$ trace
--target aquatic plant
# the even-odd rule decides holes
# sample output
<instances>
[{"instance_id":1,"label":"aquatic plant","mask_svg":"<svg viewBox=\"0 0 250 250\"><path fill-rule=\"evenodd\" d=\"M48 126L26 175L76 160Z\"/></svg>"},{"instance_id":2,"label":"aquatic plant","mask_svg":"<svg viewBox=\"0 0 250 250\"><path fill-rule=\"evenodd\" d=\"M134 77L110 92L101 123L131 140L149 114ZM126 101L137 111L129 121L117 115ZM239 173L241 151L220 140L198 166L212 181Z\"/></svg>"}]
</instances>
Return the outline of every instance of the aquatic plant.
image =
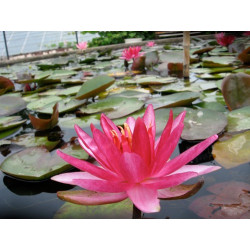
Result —
<instances>
[{"instance_id":1,"label":"aquatic plant","mask_svg":"<svg viewBox=\"0 0 250 250\"><path fill-rule=\"evenodd\" d=\"M154 41L150 41L145 45L148 47L154 47L155 46L155 42Z\"/></svg>"},{"instance_id":2,"label":"aquatic plant","mask_svg":"<svg viewBox=\"0 0 250 250\"><path fill-rule=\"evenodd\" d=\"M81 42L76 45L76 46L79 50L83 51L84 50L88 47L88 43L86 42Z\"/></svg>"},{"instance_id":3,"label":"aquatic plant","mask_svg":"<svg viewBox=\"0 0 250 250\"><path fill-rule=\"evenodd\" d=\"M221 45L222 46L228 47L228 46L234 42L235 38L235 36L231 35L227 35L223 32L215 34L215 36L217 43Z\"/></svg>"},{"instance_id":4,"label":"aquatic plant","mask_svg":"<svg viewBox=\"0 0 250 250\"><path fill-rule=\"evenodd\" d=\"M127 62L131 60L131 59L135 60L133 59L143 56L144 54L142 51L140 54L141 48L141 46L138 46L134 47L129 47L128 49L124 49L122 53L122 57L119 58L126 60Z\"/></svg>"},{"instance_id":5,"label":"aquatic plant","mask_svg":"<svg viewBox=\"0 0 250 250\"><path fill-rule=\"evenodd\" d=\"M115 126L113 122L103 114L101 116L101 125L103 132L99 130L91 123L91 127L93 138L91 137L76 124L75 127L80 145L91 156L96 159L100 166L95 165L66 154L58 150L57 152L60 157L70 164L83 171L80 172L66 173L54 176L52 180L72 185L76 185L91 191L86 191L75 198L78 204L93 205L117 202L129 198L137 208L144 212L149 213L158 212L160 208L159 198L178 196L178 191L173 191L173 188L191 178L211 172L221 168L217 166L199 165L186 165L216 140L219 136L215 135L210 137L189 149L175 158L170 160L170 157L178 143L184 126L185 111L179 114L177 118L173 120L173 112L170 111L168 122L161 136L155 141L156 126L153 106L149 104L143 116L136 119L129 117L124 124L124 128Z\"/></svg>"}]
</instances>

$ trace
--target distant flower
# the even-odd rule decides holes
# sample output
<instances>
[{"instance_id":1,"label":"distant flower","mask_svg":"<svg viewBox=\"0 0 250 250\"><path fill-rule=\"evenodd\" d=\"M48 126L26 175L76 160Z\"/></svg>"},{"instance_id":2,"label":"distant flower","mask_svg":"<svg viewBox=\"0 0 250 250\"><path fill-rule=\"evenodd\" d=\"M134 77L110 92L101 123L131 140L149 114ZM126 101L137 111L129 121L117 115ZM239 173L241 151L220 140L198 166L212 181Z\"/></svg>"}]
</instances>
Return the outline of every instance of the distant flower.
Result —
<instances>
[{"instance_id":1,"label":"distant flower","mask_svg":"<svg viewBox=\"0 0 250 250\"><path fill-rule=\"evenodd\" d=\"M136 46L138 47L129 47L128 49L124 49L122 53L122 57L119 58L123 59L127 61L131 61L129 60L134 59L136 58L144 55L144 53L143 52L139 53L141 50L141 46Z\"/></svg>"},{"instance_id":2,"label":"distant flower","mask_svg":"<svg viewBox=\"0 0 250 250\"><path fill-rule=\"evenodd\" d=\"M113 203L129 198L137 208L144 212L149 213L158 212L160 208L159 198L172 197L179 196L178 191L173 188L191 178L211 172L221 168L217 166L199 165L186 165L191 161L216 140L218 136L214 135L194 146L175 158L170 160L170 157L178 143L184 126L185 110L174 121L172 109L170 112L167 124L160 138L155 142L156 127L153 106L149 105L143 117L136 120L132 117L127 118L124 128L118 127L102 113L101 118L101 125L103 132L99 130L91 123L92 138L78 126L74 126L79 137L78 139L80 144L89 155L96 159L100 166L97 166L64 153L58 150L58 155L67 162L85 172L75 172L62 174L52 177L52 180L73 185L77 185L87 190L80 194L71 201L79 204L90 205ZM96 192L93 196L93 191Z\"/></svg>"},{"instance_id":3,"label":"distant flower","mask_svg":"<svg viewBox=\"0 0 250 250\"><path fill-rule=\"evenodd\" d=\"M77 44L76 47L80 50L85 50L86 49L88 45L87 42L81 42Z\"/></svg>"},{"instance_id":4,"label":"distant flower","mask_svg":"<svg viewBox=\"0 0 250 250\"><path fill-rule=\"evenodd\" d=\"M243 36L250 36L250 31L245 31L243 34Z\"/></svg>"},{"instance_id":5,"label":"distant flower","mask_svg":"<svg viewBox=\"0 0 250 250\"><path fill-rule=\"evenodd\" d=\"M215 34L215 36L217 43L221 45L221 46L225 46L226 47L233 43L235 39L235 36L231 35L224 35L226 34L222 32L220 33Z\"/></svg>"},{"instance_id":6,"label":"distant flower","mask_svg":"<svg viewBox=\"0 0 250 250\"><path fill-rule=\"evenodd\" d=\"M155 46L155 42L153 41L149 41L146 45L147 47L151 47Z\"/></svg>"}]
</instances>

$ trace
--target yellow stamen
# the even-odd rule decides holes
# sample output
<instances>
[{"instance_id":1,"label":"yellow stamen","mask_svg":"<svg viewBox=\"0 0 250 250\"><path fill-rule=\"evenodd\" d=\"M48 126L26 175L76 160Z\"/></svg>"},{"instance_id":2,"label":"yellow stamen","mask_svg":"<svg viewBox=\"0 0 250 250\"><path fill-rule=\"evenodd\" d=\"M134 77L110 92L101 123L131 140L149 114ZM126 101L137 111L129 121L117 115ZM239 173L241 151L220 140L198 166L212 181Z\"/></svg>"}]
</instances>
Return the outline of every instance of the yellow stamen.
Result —
<instances>
[{"instance_id":1,"label":"yellow stamen","mask_svg":"<svg viewBox=\"0 0 250 250\"><path fill-rule=\"evenodd\" d=\"M120 126L117 127L120 129L122 135L125 135L124 129Z\"/></svg>"},{"instance_id":2,"label":"yellow stamen","mask_svg":"<svg viewBox=\"0 0 250 250\"><path fill-rule=\"evenodd\" d=\"M132 147L132 134L130 128L127 123L124 123L124 128L127 133L127 137L130 147Z\"/></svg>"}]
</instances>

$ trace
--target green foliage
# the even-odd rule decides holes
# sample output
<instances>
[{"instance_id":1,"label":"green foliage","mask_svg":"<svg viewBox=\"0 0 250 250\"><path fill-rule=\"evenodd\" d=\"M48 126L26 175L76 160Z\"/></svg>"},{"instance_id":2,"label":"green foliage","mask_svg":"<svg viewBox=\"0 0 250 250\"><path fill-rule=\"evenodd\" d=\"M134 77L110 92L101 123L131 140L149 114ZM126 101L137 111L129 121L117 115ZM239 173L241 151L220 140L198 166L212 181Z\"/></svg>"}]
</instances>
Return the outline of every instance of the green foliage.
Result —
<instances>
[{"instance_id":1,"label":"green foliage","mask_svg":"<svg viewBox=\"0 0 250 250\"><path fill-rule=\"evenodd\" d=\"M100 37L94 38L88 44L89 47L93 47L106 45L115 44L124 43L124 39L131 38L141 38L144 40L149 40L154 38L155 36L154 32L150 31L98 31L100 32L92 31L82 31L81 34L91 33L92 34L98 33Z\"/></svg>"}]
</instances>

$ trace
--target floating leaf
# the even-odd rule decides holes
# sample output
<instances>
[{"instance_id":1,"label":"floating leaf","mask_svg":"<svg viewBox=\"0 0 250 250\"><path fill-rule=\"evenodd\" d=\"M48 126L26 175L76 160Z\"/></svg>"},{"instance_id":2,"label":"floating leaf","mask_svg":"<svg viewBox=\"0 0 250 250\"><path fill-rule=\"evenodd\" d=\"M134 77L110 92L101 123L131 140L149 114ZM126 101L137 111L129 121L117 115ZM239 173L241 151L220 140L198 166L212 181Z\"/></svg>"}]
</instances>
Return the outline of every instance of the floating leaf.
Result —
<instances>
[{"instance_id":1,"label":"floating leaf","mask_svg":"<svg viewBox=\"0 0 250 250\"><path fill-rule=\"evenodd\" d=\"M20 146L31 147L38 146L42 146L46 147L46 149L50 151L54 149L60 142L60 140L54 141L50 141L47 136L36 136L32 133L26 133L28 134L23 134L15 137L12 139L11 140L12 143Z\"/></svg>"},{"instance_id":2,"label":"floating leaf","mask_svg":"<svg viewBox=\"0 0 250 250\"><path fill-rule=\"evenodd\" d=\"M225 107L225 106L220 103L216 102L203 102L196 104L193 106L200 108L208 109L220 112L225 112L227 111Z\"/></svg>"},{"instance_id":3,"label":"floating leaf","mask_svg":"<svg viewBox=\"0 0 250 250\"><path fill-rule=\"evenodd\" d=\"M15 87L13 83L10 79L6 78L7 77L0 76L0 95L4 94L6 92L11 91L15 89Z\"/></svg>"},{"instance_id":4,"label":"floating leaf","mask_svg":"<svg viewBox=\"0 0 250 250\"><path fill-rule=\"evenodd\" d=\"M151 67L157 64L158 64L159 60L159 58L158 51L153 51L146 53L145 57L146 55L145 65L147 68Z\"/></svg>"},{"instance_id":5,"label":"floating leaf","mask_svg":"<svg viewBox=\"0 0 250 250\"><path fill-rule=\"evenodd\" d=\"M185 106L191 104L194 100L198 99L200 95L199 93L191 92L180 92L182 93L177 93L165 96L153 98L147 101L146 104L152 104L155 110L156 109L157 109L165 107L172 107Z\"/></svg>"},{"instance_id":6,"label":"floating leaf","mask_svg":"<svg viewBox=\"0 0 250 250\"><path fill-rule=\"evenodd\" d=\"M206 57L202 58L202 67L214 68L221 67L227 67L233 65L233 62L235 62L235 57L231 56L213 56L209 57Z\"/></svg>"},{"instance_id":7,"label":"floating leaf","mask_svg":"<svg viewBox=\"0 0 250 250\"><path fill-rule=\"evenodd\" d=\"M143 77L136 79L136 83L140 85L158 85L169 84L177 81L177 78L173 77L166 77L150 76L145 76L147 77Z\"/></svg>"},{"instance_id":8,"label":"floating leaf","mask_svg":"<svg viewBox=\"0 0 250 250\"><path fill-rule=\"evenodd\" d=\"M54 217L56 219L132 219L133 213L133 203L128 199L117 203L111 204L91 206L87 206L69 203L66 202L56 213ZM58 192L58 196L61 198L62 195L65 200L69 197L77 195L85 191L68 191Z\"/></svg>"},{"instance_id":9,"label":"floating leaf","mask_svg":"<svg viewBox=\"0 0 250 250\"><path fill-rule=\"evenodd\" d=\"M26 122L26 119L24 120L23 121L21 116L11 116L9 117L0 117L0 131L2 131L10 129L14 127L20 126L22 124Z\"/></svg>"},{"instance_id":10,"label":"floating leaf","mask_svg":"<svg viewBox=\"0 0 250 250\"><path fill-rule=\"evenodd\" d=\"M26 105L26 103L21 97L11 96L3 95L5 96L0 96L0 116L6 116L11 115L17 113L22 110L25 109Z\"/></svg>"},{"instance_id":11,"label":"floating leaf","mask_svg":"<svg viewBox=\"0 0 250 250\"><path fill-rule=\"evenodd\" d=\"M202 101L207 102L217 102L225 106L226 104L221 92L219 91L203 91L202 94L204 95L201 95L200 99L202 99Z\"/></svg>"},{"instance_id":12,"label":"floating leaf","mask_svg":"<svg viewBox=\"0 0 250 250\"><path fill-rule=\"evenodd\" d=\"M47 179L54 175L58 174L71 168L72 167L68 164L57 155L55 151L50 152L44 147L30 147L18 152L13 154L8 157L4 160L0 166L0 168L3 172L7 174L21 179L28 180L34 180L34 181ZM80 156L80 159L87 159L88 157L87 153L80 146L73 143L69 143L62 151L75 157Z\"/></svg>"},{"instance_id":13,"label":"floating leaf","mask_svg":"<svg viewBox=\"0 0 250 250\"><path fill-rule=\"evenodd\" d=\"M141 56L136 58L135 58L132 65L131 69L134 71L138 71L143 72L145 71L145 58L146 60L145 56Z\"/></svg>"},{"instance_id":14,"label":"floating leaf","mask_svg":"<svg viewBox=\"0 0 250 250\"><path fill-rule=\"evenodd\" d=\"M174 51L162 52L160 55L160 60L161 62L174 63L183 63L183 57L184 53L182 49L181 51Z\"/></svg>"},{"instance_id":15,"label":"floating leaf","mask_svg":"<svg viewBox=\"0 0 250 250\"><path fill-rule=\"evenodd\" d=\"M101 75L96 77L95 77L87 81L83 84L76 97L76 99L84 99L89 98L95 96L99 93L103 91L110 86L115 82L115 79L106 75Z\"/></svg>"},{"instance_id":16,"label":"floating leaf","mask_svg":"<svg viewBox=\"0 0 250 250\"><path fill-rule=\"evenodd\" d=\"M116 96L112 97L109 97L105 99L101 100L96 103L92 103L86 106L88 107L84 108L81 108L80 111L87 114L99 113L100 112L104 113L111 119L119 118L125 116L134 112L142 108L144 104L144 103L136 98L114 97Z\"/></svg>"},{"instance_id":17,"label":"floating leaf","mask_svg":"<svg viewBox=\"0 0 250 250\"><path fill-rule=\"evenodd\" d=\"M0 139L1 139L5 138L14 134L20 130L21 126L20 127L16 127L11 129L5 130L2 132L0 132Z\"/></svg>"},{"instance_id":18,"label":"floating leaf","mask_svg":"<svg viewBox=\"0 0 250 250\"><path fill-rule=\"evenodd\" d=\"M215 160L224 167L228 169L238 166L242 164L250 162L250 131L248 131L243 133L232 136L232 138L228 140L220 142L217 142L214 144L212 153L214 157Z\"/></svg>"},{"instance_id":19,"label":"floating leaf","mask_svg":"<svg viewBox=\"0 0 250 250\"><path fill-rule=\"evenodd\" d=\"M183 63L168 63L168 70L170 74L174 73L183 72Z\"/></svg>"},{"instance_id":20,"label":"floating leaf","mask_svg":"<svg viewBox=\"0 0 250 250\"><path fill-rule=\"evenodd\" d=\"M201 109L197 110L188 110L185 117L184 122L184 128L182 133L181 138L187 140L202 140L207 138L215 134L218 134L223 131L227 124L227 120L225 115L223 113L207 109Z\"/></svg>"},{"instance_id":21,"label":"floating leaf","mask_svg":"<svg viewBox=\"0 0 250 250\"><path fill-rule=\"evenodd\" d=\"M248 48L244 50L238 55L238 59L243 62L243 64L249 65L250 63L250 47L248 47Z\"/></svg>"},{"instance_id":22,"label":"floating leaf","mask_svg":"<svg viewBox=\"0 0 250 250\"><path fill-rule=\"evenodd\" d=\"M250 106L246 106L248 107L242 107L244 108L234 110L228 113L228 122L227 131L230 132L235 132L250 129Z\"/></svg>"},{"instance_id":23,"label":"floating leaf","mask_svg":"<svg viewBox=\"0 0 250 250\"><path fill-rule=\"evenodd\" d=\"M214 49L216 48L214 47L208 47L201 49L197 50L192 53L193 55L197 54L198 55L202 55L203 53L207 53L213 50Z\"/></svg>"},{"instance_id":24,"label":"floating leaf","mask_svg":"<svg viewBox=\"0 0 250 250\"><path fill-rule=\"evenodd\" d=\"M250 76L246 74L242 73L238 73L236 74L232 74L225 78L222 83L222 93L229 110L237 109L246 106L250 106Z\"/></svg>"},{"instance_id":25,"label":"floating leaf","mask_svg":"<svg viewBox=\"0 0 250 250\"><path fill-rule=\"evenodd\" d=\"M212 192L213 194L208 195L200 197L194 200L189 207L192 211L202 218L219 219L235 219L246 218L244 219L250 218L249 206L250 202L250 194L249 196L250 185L246 183L242 182L230 181L232 182L226 182L218 183L208 188L208 191Z\"/></svg>"},{"instance_id":26,"label":"floating leaf","mask_svg":"<svg viewBox=\"0 0 250 250\"><path fill-rule=\"evenodd\" d=\"M228 73L212 74L208 74L204 73L206 74L197 75L198 78L205 80L213 80L222 79L227 76L228 76Z\"/></svg>"},{"instance_id":27,"label":"floating leaf","mask_svg":"<svg viewBox=\"0 0 250 250\"><path fill-rule=\"evenodd\" d=\"M30 114L29 113L29 118L33 127L37 130L46 130L51 129L57 125L58 121L59 114L58 109L58 103L56 103L53 108L53 112L51 118L49 119L40 119L35 117Z\"/></svg>"}]
</instances>

